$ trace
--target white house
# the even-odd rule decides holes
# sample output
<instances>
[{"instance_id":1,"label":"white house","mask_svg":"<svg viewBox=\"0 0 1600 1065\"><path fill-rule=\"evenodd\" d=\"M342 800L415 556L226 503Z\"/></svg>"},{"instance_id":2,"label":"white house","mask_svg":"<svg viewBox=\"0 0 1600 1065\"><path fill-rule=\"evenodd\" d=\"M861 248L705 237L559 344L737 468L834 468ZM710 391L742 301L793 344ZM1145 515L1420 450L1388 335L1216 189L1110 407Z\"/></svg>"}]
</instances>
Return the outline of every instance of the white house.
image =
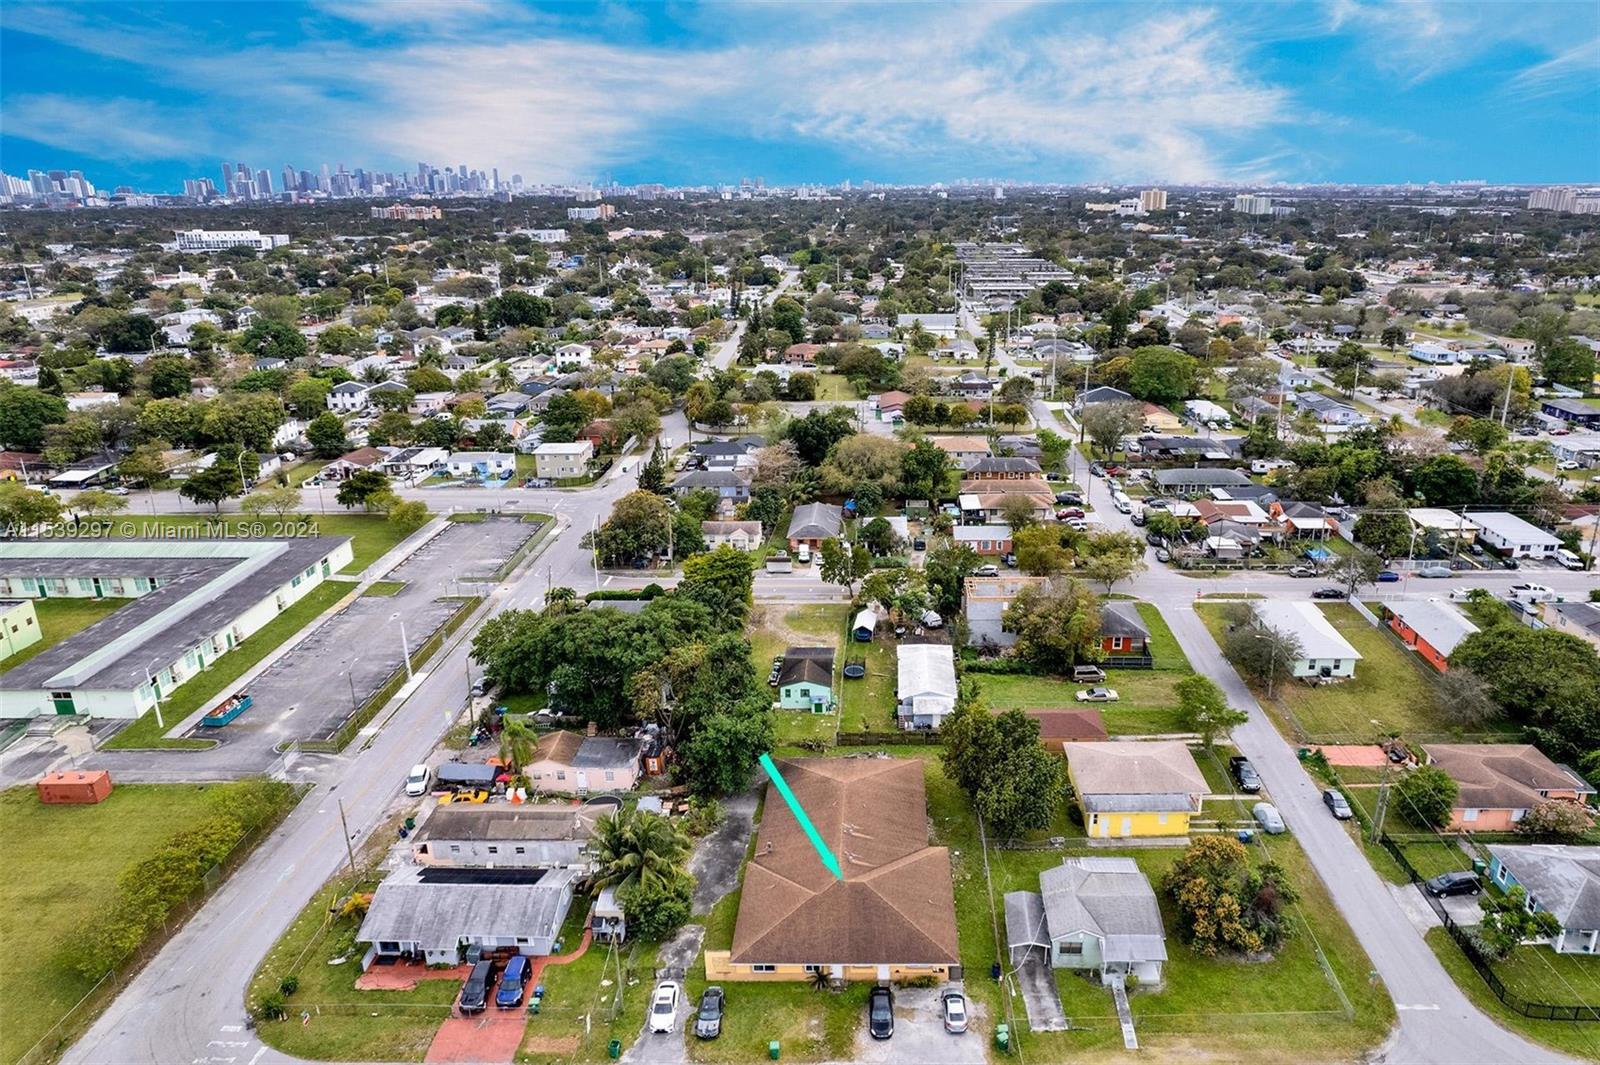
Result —
<instances>
[{"instance_id":1,"label":"white house","mask_svg":"<svg viewBox=\"0 0 1600 1065\"><path fill-rule=\"evenodd\" d=\"M1204 399L1192 399L1185 402L1184 411L1190 420L1196 423L1225 427L1231 424L1230 415L1224 408L1214 402Z\"/></svg>"},{"instance_id":2,"label":"white house","mask_svg":"<svg viewBox=\"0 0 1600 1065\"><path fill-rule=\"evenodd\" d=\"M763 530L762 523L758 521L703 521L701 525L702 537L710 551L725 545L743 551L755 550L763 545Z\"/></svg>"},{"instance_id":3,"label":"white house","mask_svg":"<svg viewBox=\"0 0 1600 1065\"><path fill-rule=\"evenodd\" d=\"M1519 558L1552 558L1563 545L1554 534L1538 527L1515 515L1504 512L1474 512L1471 519L1478 529L1478 543L1506 557Z\"/></svg>"},{"instance_id":4,"label":"white house","mask_svg":"<svg viewBox=\"0 0 1600 1065\"><path fill-rule=\"evenodd\" d=\"M952 646L945 644L908 644L900 646L897 657L897 718L902 729L936 729L954 709L957 692Z\"/></svg>"},{"instance_id":5,"label":"white house","mask_svg":"<svg viewBox=\"0 0 1600 1065\"><path fill-rule=\"evenodd\" d=\"M533 450L537 475L542 478L557 479L568 479L586 476L588 464L594 456L593 443L587 439L568 443L554 442L542 443Z\"/></svg>"},{"instance_id":6,"label":"white house","mask_svg":"<svg viewBox=\"0 0 1600 1065\"><path fill-rule=\"evenodd\" d=\"M1459 353L1443 344L1435 341L1421 341L1414 344L1410 349L1409 354L1414 360L1436 365L1447 365L1456 363L1459 359Z\"/></svg>"},{"instance_id":7,"label":"white house","mask_svg":"<svg viewBox=\"0 0 1600 1065\"><path fill-rule=\"evenodd\" d=\"M328 409L336 413L347 414L363 410L369 405L370 393L375 386L370 383L359 381L347 381L334 386L327 395L326 402Z\"/></svg>"},{"instance_id":8,"label":"white house","mask_svg":"<svg viewBox=\"0 0 1600 1065\"><path fill-rule=\"evenodd\" d=\"M502 479L514 473L516 465L516 455L509 452L453 452L445 463L445 470L453 477L469 477L481 479L488 477Z\"/></svg>"},{"instance_id":9,"label":"white house","mask_svg":"<svg viewBox=\"0 0 1600 1065\"><path fill-rule=\"evenodd\" d=\"M1305 678L1353 678L1356 662L1363 657L1335 628L1316 604L1308 601L1264 600L1254 604L1255 618L1268 628L1280 634L1293 637L1299 644L1300 656L1293 661L1291 667L1294 676Z\"/></svg>"}]
</instances>

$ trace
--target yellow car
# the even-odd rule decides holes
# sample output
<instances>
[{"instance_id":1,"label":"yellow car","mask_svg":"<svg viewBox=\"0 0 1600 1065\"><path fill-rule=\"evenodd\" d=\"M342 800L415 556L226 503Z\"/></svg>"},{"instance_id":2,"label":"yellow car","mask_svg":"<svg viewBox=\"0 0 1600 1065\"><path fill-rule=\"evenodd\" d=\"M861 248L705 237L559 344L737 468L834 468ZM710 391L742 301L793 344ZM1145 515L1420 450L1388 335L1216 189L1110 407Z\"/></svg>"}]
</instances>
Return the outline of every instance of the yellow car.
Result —
<instances>
[{"instance_id":1,"label":"yellow car","mask_svg":"<svg viewBox=\"0 0 1600 1065\"><path fill-rule=\"evenodd\" d=\"M488 801L489 791L482 789L464 789L443 797L440 803L463 803L482 804Z\"/></svg>"}]
</instances>

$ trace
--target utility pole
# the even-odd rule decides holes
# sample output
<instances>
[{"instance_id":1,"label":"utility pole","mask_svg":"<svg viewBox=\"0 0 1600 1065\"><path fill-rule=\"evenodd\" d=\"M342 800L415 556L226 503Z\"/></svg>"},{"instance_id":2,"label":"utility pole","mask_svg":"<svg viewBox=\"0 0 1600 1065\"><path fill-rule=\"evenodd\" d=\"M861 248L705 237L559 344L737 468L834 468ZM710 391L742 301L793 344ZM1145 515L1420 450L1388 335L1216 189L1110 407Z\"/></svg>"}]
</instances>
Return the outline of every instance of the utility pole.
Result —
<instances>
[{"instance_id":1,"label":"utility pole","mask_svg":"<svg viewBox=\"0 0 1600 1065\"><path fill-rule=\"evenodd\" d=\"M352 845L344 808L341 796L338 800L338 807L344 839L346 845L351 877L355 879L357 874Z\"/></svg>"},{"instance_id":2,"label":"utility pole","mask_svg":"<svg viewBox=\"0 0 1600 1065\"><path fill-rule=\"evenodd\" d=\"M1376 802L1370 840L1375 843L1379 840L1382 834L1382 826L1386 816L1390 793L1389 772L1390 765L1386 758L1384 765Z\"/></svg>"},{"instance_id":3,"label":"utility pole","mask_svg":"<svg viewBox=\"0 0 1600 1065\"><path fill-rule=\"evenodd\" d=\"M1512 387L1515 377L1515 366L1509 362L1506 364L1508 369L1506 390L1502 407L1501 426L1505 427L1507 423Z\"/></svg>"}]
</instances>

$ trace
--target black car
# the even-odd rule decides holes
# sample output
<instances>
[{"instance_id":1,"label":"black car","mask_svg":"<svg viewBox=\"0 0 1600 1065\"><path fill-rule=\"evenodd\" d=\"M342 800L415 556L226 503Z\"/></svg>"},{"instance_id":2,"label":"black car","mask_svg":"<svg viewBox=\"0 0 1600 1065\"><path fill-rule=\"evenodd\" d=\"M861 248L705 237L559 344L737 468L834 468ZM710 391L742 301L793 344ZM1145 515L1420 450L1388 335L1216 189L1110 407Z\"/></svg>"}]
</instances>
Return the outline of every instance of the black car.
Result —
<instances>
[{"instance_id":1,"label":"black car","mask_svg":"<svg viewBox=\"0 0 1600 1065\"><path fill-rule=\"evenodd\" d=\"M1166 538L1157 532L1151 532L1146 534L1145 539L1148 545L1155 547L1167 547Z\"/></svg>"},{"instance_id":2,"label":"black car","mask_svg":"<svg viewBox=\"0 0 1600 1065\"><path fill-rule=\"evenodd\" d=\"M1244 756L1233 756L1229 761L1230 771L1242 791L1251 794L1259 793L1262 786L1261 778L1251 763Z\"/></svg>"},{"instance_id":3,"label":"black car","mask_svg":"<svg viewBox=\"0 0 1600 1065\"><path fill-rule=\"evenodd\" d=\"M1081 493L1073 491L1064 491L1055 494L1055 503L1065 505L1078 505L1083 502Z\"/></svg>"},{"instance_id":4,"label":"black car","mask_svg":"<svg viewBox=\"0 0 1600 1065\"><path fill-rule=\"evenodd\" d=\"M718 986L710 986L703 992L694 1028L695 1034L700 1039L713 1039L719 1036L725 1005L725 997L723 989Z\"/></svg>"},{"instance_id":5,"label":"black car","mask_svg":"<svg viewBox=\"0 0 1600 1065\"><path fill-rule=\"evenodd\" d=\"M1458 896L1463 895L1474 896L1480 894L1481 888L1477 875L1466 871L1457 871L1440 874L1425 881L1424 886L1427 892L1435 897Z\"/></svg>"},{"instance_id":6,"label":"black car","mask_svg":"<svg viewBox=\"0 0 1600 1065\"><path fill-rule=\"evenodd\" d=\"M1317 599L1337 599L1342 600L1348 597L1343 589L1332 587L1324 587L1316 590L1312 593L1312 598Z\"/></svg>"},{"instance_id":7,"label":"black car","mask_svg":"<svg viewBox=\"0 0 1600 1065\"><path fill-rule=\"evenodd\" d=\"M493 979L493 963L486 960L475 963L461 991L458 1004L461 1014L482 1013L486 1008Z\"/></svg>"},{"instance_id":8,"label":"black car","mask_svg":"<svg viewBox=\"0 0 1600 1065\"><path fill-rule=\"evenodd\" d=\"M1169 501L1161 497L1155 496L1145 497L1142 501L1146 508L1154 508L1163 509L1171 507Z\"/></svg>"},{"instance_id":9,"label":"black car","mask_svg":"<svg viewBox=\"0 0 1600 1065\"><path fill-rule=\"evenodd\" d=\"M868 1004L869 1028L870 1035L876 1039L888 1039L892 1037L894 1028L893 995L890 988L883 986L876 986L870 991Z\"/></svg>"}]
</instances>

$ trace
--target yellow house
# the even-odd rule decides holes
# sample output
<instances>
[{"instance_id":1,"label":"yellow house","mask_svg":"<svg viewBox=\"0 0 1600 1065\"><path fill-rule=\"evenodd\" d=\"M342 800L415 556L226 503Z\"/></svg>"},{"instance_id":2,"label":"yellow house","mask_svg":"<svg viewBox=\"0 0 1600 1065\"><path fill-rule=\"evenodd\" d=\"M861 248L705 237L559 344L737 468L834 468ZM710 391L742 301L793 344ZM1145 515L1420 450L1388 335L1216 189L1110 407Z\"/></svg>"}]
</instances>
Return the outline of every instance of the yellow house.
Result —
<instances>
[{"instance_id":1,"label":"yellow house","mask_svg":"<svg viewBox=\"0 0 1600 1065\"><path fill-rule=\"evenodd\" d=\"M1209 788L1186 744L1180 741L1106 741L1063 744L1069 775L1083 815L1086 832L1091 838L1155 837L1187 835L1191 817L1199 813Z\"/></svg>"},{"instance_id":2,"label":"yellow house","mask_svg":"<svg viewBox=\"0 0 1600 1065\"><path fill-rule=\"evenodd\" d=\"M731 948L705 950L705 974L708 981L799 981L823 972L833 981L947 980L961 977L950 862L946 848L929 846L923 763L917 759L804 758L778 761L784 779L843 870L838 880L827 869L782 798L770 788L752 859L746 867Z\"/></svg>"}]
</instances>

